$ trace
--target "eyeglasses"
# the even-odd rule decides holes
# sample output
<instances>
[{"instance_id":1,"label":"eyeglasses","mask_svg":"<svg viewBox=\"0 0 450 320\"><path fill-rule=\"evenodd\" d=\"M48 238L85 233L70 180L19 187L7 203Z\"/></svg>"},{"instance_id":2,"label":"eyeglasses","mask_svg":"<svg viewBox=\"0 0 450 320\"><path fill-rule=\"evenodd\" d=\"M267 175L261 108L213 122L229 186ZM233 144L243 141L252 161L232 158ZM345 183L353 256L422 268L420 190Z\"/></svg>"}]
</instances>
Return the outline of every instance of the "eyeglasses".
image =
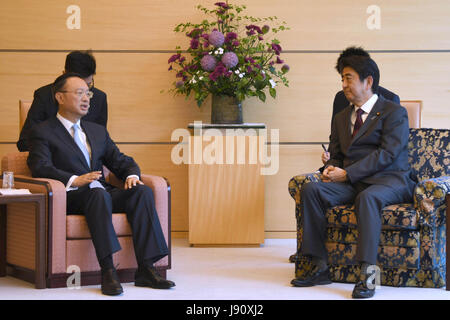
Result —
<instances>
[{"instance_id":1,"label":"eyeglasses","mask_svg":"<svg viewBox=\"0 0 450 320\"><path fill-rule=\"evenodd\" d=\"M78 97L80 99L82 98L84 94L90 99L93 97L94 93L92 91L88 90L81 90L69 91L65 90L63 91L58 91L61 92L66 93L70 92L75 93Z\"/></svg>"}]
</instances>

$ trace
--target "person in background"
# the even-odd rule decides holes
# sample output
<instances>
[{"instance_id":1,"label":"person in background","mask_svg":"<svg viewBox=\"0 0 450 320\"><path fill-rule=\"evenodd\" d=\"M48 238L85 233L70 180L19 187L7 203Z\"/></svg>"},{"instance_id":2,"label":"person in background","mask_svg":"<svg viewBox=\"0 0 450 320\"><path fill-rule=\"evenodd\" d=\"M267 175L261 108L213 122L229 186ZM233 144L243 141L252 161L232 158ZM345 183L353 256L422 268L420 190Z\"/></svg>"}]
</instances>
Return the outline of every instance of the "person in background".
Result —
<instances>
[{"instance_id":1,"label":"person in background","mask_svg":"<svg viewBox=\"0 0 450 320\"><path fill-rule=\"evenodd\" d=\"M90 104L89 113L83 117L83 120L94 122L106 127L108 116L107 97L105 93L94 86L94 77L96 73L96 61L90 51L72 51L66 56L65 67L63 73L73 72L81 75L87 84L93 96L90 100ZM29 134L33 126L56 115L58 111L58 105L52 89L52 83L37 89L34 93L34 98L18 140L17 145L18 150L22 152L30 150Z\"/></svg>"}]
</instances>

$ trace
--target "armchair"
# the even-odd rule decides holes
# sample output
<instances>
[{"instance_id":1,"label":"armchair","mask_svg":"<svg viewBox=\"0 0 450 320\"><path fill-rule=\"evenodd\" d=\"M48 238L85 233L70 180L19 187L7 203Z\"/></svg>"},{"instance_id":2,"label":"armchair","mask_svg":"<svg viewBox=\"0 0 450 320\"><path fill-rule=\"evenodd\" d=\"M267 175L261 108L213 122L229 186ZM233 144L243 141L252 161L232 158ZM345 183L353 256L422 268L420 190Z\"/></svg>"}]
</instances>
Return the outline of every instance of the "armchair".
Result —
<instances>
[{"instance_id":1,"label":"armchair","mask_svg":"<svg viewBox=\"0 0 450 320\"><path fill-rule=\"evenodd\" d=\"M57 180L38 178L32 178L26 162L29 152L15 152L4 156L2 160L2 170L13 171L15 175L15 187L20 188L26 188L33 192L45 193L47 197L47 277L47 288L66 287L67 279L74 273L68 266L75 265L81 269L81 285L88 285L99 284L101 280L100 269L85 218L81 215L66 215L66 195L65 186ZM8 241L7 258L8 266L12 267L11 274L28 281L33 281L34 267L34 222L33 215L24 215L22 210L33 210L24 205L8 205L8 220L7 233ZM141 178L144 183L152 188L155 198L155 203L163 232L169 248L169 255L157 262L155 266L160 275L166 278L166 271L171 268L171 252L170 213L171 209L170 186L166 178L143 174ZM122 249L113 255L114 263L117 267L118 274L121 282L134 282L134 274L137 268L130 228L125 213L113 213L113 224ZM104 174L107 181L118 187L123 187L123 183L104 167Z\"/></svg>"},{"instance_id":2,"label":"armchair","mask_svg":"<svg viewBox=\"0 0 450 320\"><path fill-rule=\"evenodd\" d=\"M413 175L418 181L414 191L414 203L404 203L387 206L381 211L382 229L378 251L377 264L381 272L381 284L392 286L441 287L445 285L446 273L446 197L450 190L450 130L440 129L410 129L409 144L409 161ZM360 272L355 256L358 233L356 227L356 218L353 205L341 205L328 209L326 214L328 222L326 244L332 281L339 282L355 282ZM320 176L317 172L295 176L289 182L289 191L296 204L297 234L297 256L295 268L296 277L300 277L311 267L309 261L301 256L302 231L300 202L301 202L300 192L303 184L319 180Z\"/></svg>"}]
</instances>

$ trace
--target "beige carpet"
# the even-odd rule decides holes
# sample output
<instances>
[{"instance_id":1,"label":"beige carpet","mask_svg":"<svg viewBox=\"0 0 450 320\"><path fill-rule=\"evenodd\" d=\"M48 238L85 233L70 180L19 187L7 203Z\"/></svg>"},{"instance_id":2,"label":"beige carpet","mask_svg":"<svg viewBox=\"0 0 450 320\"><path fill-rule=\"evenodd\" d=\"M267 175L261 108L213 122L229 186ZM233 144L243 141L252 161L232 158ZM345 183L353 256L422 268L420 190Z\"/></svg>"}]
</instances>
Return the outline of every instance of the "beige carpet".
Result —
<instances>
[{"instance_id":1,"label":"beige carpet","mask_svg":"<svg viewBox=\"0 0 450 320\"><path fill-rule=\"evenodd\" d=\"M352 284L335 283L328 285L309 288L296 288L290 286L290 281L294 275L294 265L287 262L288 256L293 253L296 244L294 239L266 239L265 245L258 248L197 248L189 246L187 239L173 239L173 267L168 273L168 278L176 282L176 287L169 290L158 290L135 287L133 283L123 284L124 294L117 297L108 297L101 295L99 286L89 286L70 290L66 288L36 290L32 284L10 277L0 278L0 300L36 299L51 300L100 300L104 299L123 300L127 299L146 300L317 300L334 300L351 299ZM444 289L398 288L381 286L373 299L391 300L402 299L420 300L429 299L450 300L450 293Z\"/></svg>"}]
</instances>

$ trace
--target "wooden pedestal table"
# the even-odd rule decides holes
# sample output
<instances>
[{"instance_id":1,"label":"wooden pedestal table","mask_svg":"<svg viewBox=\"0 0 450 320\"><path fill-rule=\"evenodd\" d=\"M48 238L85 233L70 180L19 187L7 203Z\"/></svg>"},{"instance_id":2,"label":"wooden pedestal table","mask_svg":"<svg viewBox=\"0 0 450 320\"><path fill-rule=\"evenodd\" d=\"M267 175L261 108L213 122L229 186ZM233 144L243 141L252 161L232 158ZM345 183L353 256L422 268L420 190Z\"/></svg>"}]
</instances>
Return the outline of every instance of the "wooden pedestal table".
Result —
<instances>
[{"instance_id":1,"label":"wooden pedestal table","mask_svg":"<svg viewBox=\"0 0 450 320\"><path fill-rule=\"evenodd\" d=\"M189 128L194 130L189 142L190 157L189 168L189 243L194 246L259 246L264 243L264 177L261 173L261 164L257 152L260 140L266 138L259 136L260 129L265 129L265 124L220 125L208 124L197 125L190 124Z\"/></svg>"}]
</instances>

